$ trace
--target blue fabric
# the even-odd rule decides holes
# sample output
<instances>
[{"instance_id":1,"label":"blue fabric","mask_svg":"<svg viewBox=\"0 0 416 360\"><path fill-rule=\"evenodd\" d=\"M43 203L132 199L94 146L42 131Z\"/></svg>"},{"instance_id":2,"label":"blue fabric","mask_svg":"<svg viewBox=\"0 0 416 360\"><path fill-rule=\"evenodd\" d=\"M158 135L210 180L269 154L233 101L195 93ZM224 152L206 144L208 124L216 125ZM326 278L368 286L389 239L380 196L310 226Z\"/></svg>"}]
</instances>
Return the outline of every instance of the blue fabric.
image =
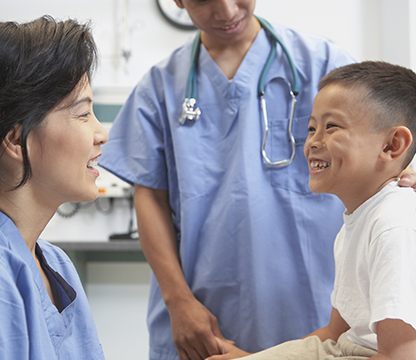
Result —
<instances>
[{"instance_id":1,"label":"blue fabric","mask_svg":"<svg viewBox=\"0 0 416 360\"><path fill-rule=\"evenodd\" d=\"M334 68L354 61L336 45L319 38L304 36L277 25L276 30L291 54L299 72L300 90L294 123L297 152L293 163L287 168L268 168L261 157L261 145L264 132L257 89L261 72L270 50L270 43L265 32L261 30L231 83L226 78L202 45L197 73L199 98L197 103L203 114L194 125L180 126L178 120L181 114L190 62L191 41L175 51L170 58L152 68L138 84L115 120L108 143L104 145L100 165L127 181L153 188L169 190L170 201L184 275L195 296L219 319L219 326L224 336L235 341L238 346L252 353L284 341L300 337L328 323L331 309L330 298L334 278L333 241L342 224L343 204L333 196L312 194L308 187L308 166L303 154L303 145L308 133L308 120L319 79ZM267 153L273 162L290 156L290 146L287 131L291 100L288 87L282 79L291 80L291 72L286 57L278 46L277 55L266 78L266 96L270 126ZM152 281L148 317L151 359L177 359L171 333L169 317L154 277Z\"/></svg>"},{"instance_id":2,"label":"blue fabric","mask_svg":"<svg viewBox=\"0 0 416 360\"><path fill-rule=\"evenodd\" d=\"M63 298L64 310L60 313L52 303L46 290L40 273L34 259L19 232L11 220L7 216L0 212L0 359L4 360L27 359L33 360L74 359L104 359L103 351L99 342L89 305L76 271L68 257L58 248L41 240L37 242L42 251L47 264L63 277L57 279L70 300Z\"/></svg>"}]
</instances>

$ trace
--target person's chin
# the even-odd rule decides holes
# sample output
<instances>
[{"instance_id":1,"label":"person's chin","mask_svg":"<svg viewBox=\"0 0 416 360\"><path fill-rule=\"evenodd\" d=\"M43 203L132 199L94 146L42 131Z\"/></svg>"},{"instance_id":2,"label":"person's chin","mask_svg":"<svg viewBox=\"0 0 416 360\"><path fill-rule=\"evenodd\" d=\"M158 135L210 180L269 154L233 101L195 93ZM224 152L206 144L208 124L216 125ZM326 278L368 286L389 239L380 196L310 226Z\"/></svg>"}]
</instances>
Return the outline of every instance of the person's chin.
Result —
<instances>
[{"instance_id":1,"label":"person's chin","mask_svg":"<svg viewBox=\"0 0 416 360\"><path fill-rule=\"evenodd\" d=\"M315 183L310 181L309 184L309 188L312 192L317 194L324 193L325 191L321 184L317 184Z\"/></svg>"},{"instance_id":2,"label":"person's chin","mask_svg":"<svg viewBox=\"0 0 416 360\"><path fill-rule=\"evenodd\" d=\"M99 194L97 186L96 187L94 183L94 187L89 188L89 189L84 191L76 197L79 199L71 202L91 202L97 199Z\"/></svg>"}]
</instances>

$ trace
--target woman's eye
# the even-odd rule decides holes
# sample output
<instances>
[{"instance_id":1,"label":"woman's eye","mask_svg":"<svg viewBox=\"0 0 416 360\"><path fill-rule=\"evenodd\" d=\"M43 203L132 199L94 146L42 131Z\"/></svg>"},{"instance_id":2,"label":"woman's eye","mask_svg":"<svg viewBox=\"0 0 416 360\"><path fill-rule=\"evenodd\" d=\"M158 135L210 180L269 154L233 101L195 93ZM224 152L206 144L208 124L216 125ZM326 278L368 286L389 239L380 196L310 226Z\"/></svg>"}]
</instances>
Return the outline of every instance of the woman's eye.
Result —
<instances>
[{"instance_id":1,"label":"woman's eye","mask_svg":"<svg viewBox=\"0 0 416 360\"><path fill-rule=\"evenodd\" d=\"M337 125L329 123L330 124L327 124L326 128L329 129L335 127L337 127Z\"/></svg>"}]
</instances>

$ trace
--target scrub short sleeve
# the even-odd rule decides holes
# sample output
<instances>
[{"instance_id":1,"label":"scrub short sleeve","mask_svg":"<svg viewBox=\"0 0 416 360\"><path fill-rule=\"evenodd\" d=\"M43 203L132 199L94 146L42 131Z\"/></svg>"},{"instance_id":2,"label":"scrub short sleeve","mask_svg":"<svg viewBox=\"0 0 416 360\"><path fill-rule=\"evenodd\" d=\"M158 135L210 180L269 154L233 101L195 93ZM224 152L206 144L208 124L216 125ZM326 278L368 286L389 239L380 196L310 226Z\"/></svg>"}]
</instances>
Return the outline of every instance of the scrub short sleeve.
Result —
<instances>
[{"instance_id":1,"label":"scrub short sleeve","mask_svg":"<svg viewBox=\"0 0 416 360\"><path fill-rule=\"evenodd\" d=\"M162 110L160 105L161 101L156 101L157 97L156 90L158 84L150 80L150 74L148 78L144 78L131 94L115 120L109 135L109 140L102 148L103 154L98 164L130 184L138 184L148 187L167 190L167 175L165 155L165 140L166 136L164 130Z\"/></svg>"},{"instance_id":2,"label":"scrub short sleeve","mask_svg":"<svg viewBox=\"0 0 416 360\"><path fill-rule=\"evenodd\" d=\"M348 64L354 63L355 61L350 55L343 50L337 45L336 44L328 43L329 49L328 59L327 66L325 74L327 74L331 71L339 67L344 66Z\"/></svg>"}]
</instances>

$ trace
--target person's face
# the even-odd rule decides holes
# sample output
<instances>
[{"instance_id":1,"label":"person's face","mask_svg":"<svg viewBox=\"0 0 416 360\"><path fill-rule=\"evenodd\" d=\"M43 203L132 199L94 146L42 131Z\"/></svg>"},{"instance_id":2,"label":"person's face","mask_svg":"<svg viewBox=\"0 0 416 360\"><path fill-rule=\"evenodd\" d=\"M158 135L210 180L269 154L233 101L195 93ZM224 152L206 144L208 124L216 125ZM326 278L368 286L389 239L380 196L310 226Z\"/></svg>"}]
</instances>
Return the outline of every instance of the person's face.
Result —
<instances>
[{"instance_id":1,"label":"person's face","mask_svg":"<svg viewBox=\"0 0 416 360\"><path fill-rule=\"evenodd\" d=\"M337 195L348 208L347 203L355 203L357 198L359 205L361 198L368 198L373 195L371 191L373 174L377 167L377 159L384 146L385 136L384 132L376 132L373 128L373 117L362 100L366 95L364 91L360 89L351 90L335 84L331 84L323 88L318 94L315 99L309 123L309 134L305 143L304 152L309 165L309 188L316 193L331 193Z\"/></svg>"},{"instance_id":2,"label":"person's face","mask_svg":"<svg viewBox=\"0 0 416 360\"><path fill-rule=\"evenodd\" d=\"M254 0L174 0L179 7L186 9L195 26L202 30L205 34L220 43L227 44L237 41L243 38L252 24L255 5L256 1Z\"/></svg>"},{"instance_id":3,"label":"person's face","mask_svg":"<svg viewBox=\"0 0 416 360\"><path fill-rule=\"evenodd\" d=\"M71 101L70 106L59 106L47 115L39 129L29 134L27 145L33 174L29 184L34 187L41 200L49 203L54 206L71 201L91 201L97 198L98 190L94 180L100 175L96 167L98 158L101 154L100 146L108 140L107 133L94 115L92 107L92 92L86 76L77 87L78 93Z\"/></svg>"}]
</instances>

